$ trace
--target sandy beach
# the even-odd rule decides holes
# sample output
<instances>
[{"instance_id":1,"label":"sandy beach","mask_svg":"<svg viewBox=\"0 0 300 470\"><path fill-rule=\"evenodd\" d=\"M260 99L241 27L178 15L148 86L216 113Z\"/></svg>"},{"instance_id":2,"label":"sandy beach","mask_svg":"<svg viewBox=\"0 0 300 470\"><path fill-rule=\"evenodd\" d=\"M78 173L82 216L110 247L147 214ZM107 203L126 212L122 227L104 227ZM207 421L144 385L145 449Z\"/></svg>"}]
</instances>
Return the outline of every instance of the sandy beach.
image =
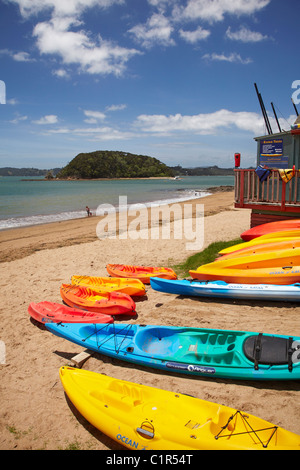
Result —
<instances>
[{"instance_id":1,"label":"sandy beach","mask_svg":"<svg viewBox=\"0 0 300 470\"><path fill-rule=\"evenodd\" d=\"M45 300L62 303L59 291L61 283L68 282L73 274L107 276L106 263L139 264L157 266L169 266L183 261L194 252L186 250L186 239L121 239L98 238L96 231L99 217L87 218L0 232L1 309L0 339L5 345L5 363L0 366L1 381L0 450L54 450L58 449L113 450L125 449L93 427L79 414L66 397L58 375L60 367L70 363L71 358L82 351L81 347L53 335L44 328L31 320L27 311L29 303ZM94 353L84 364L82 368L118 378L191 395L203 399L233 407L258 416L300 435L300 402L299 398L300 382L250 382L194 377L171 373L167 374L154 369L139 367ZM146 298L137 301L137 318L122 321L132 323L171 325L254 331L300 336L299 307L294 303L238 301L187 298L156 292L148 286ZM201 199L190 201L195 215L197 204L204 204L204 247L215 241L236 239L250 226L250 211L235 209L233 191L221 191Z\"/></svg>"}]
</instances>

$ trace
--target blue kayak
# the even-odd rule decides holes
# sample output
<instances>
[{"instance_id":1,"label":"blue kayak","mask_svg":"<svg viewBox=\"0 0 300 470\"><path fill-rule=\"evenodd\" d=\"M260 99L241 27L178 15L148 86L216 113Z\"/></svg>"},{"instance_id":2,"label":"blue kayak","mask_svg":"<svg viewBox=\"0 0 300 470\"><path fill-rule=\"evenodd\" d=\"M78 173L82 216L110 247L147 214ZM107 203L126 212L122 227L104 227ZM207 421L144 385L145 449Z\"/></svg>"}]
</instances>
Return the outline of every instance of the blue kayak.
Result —
<instances>
[{"instance_id":1,"label":"blue kayak","mask_svg":"<svg viewBox=\"0 0 300 470\"><path fill-rule=\"evenodd\" d=\"M232 379L269 380L300 380L300 337L293 337L227 330L205 329L184 327L124 324L79 324L61 323L57 324L45 323L46 328L54 334L95 352L139 365L155 368L170 372L182 373L197 376L219 377Z\"/></svg>"},{"instance_id":2,"label":"blue kayak","mask_svg":"<svg viewBox=\"0 0 300 470\"><path fill-rule=\"evenodd\" d=\"M300 284L282 285L260 284L249 284L227 283L221 280L217 281L178 280L171 280L156 278L150 278L151 287L155 290L162 292L180 295L209 297L218 298L245 299L298 302L300 301Z\"/></svg>"}]
</instances>

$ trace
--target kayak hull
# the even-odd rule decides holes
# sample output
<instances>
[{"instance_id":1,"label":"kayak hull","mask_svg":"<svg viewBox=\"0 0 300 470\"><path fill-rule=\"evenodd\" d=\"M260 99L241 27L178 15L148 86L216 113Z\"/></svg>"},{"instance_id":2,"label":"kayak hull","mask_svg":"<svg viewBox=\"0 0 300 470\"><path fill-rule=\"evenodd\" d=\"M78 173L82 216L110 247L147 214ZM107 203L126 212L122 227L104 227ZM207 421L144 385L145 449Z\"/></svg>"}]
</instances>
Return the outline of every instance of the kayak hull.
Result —
<instances>
[{"instance_id":1,"label":"kayak hull","mask_svg":"<svg viewBox=\"0 0 300 470\"><path fill-rule=\"evenodd\" d=\"M103 292L110 292L115 291L119 292L124 293L131 296L144 296L146 292L144 284L138 279L122 278L101 277L91 276L83 276L74 275L71 279L71 284L89 287L94 290L100 293Z\"/></svg>"},{"instance_id":2,"label":"kayak hull","mask_svg":"<svg viewBox=\"0 0 300 470\"><path fill-rule=\"evenodd\" d=\"M300 281L300 247L294 249L282 250L244 256L222 259L218 259L211 263L203 265L194 270L189 271L192 278L204 281L214 281L221 280L230 283L253 284L272 284L281 285L294 284Z\"/></svg>"},{"instance_id":3,"label":"kayak hull","mask_svg":"<svg viewBox=\"0 0 300 470\"><path fill-rule=\"evenodd\" d=\"M87 287L81 286L62 284L60 291L62 299L68 306L73 307L81 308L88 311L111 315L125 314L134 316L136 314L135 307L136 309L135 303L129 295L117 292L104 292L100 293Z\"/></svg>"},{"instance_id":4,"label":"kayak hull","mask_svg":"<svg viewBox=\"0 0 300 470\"><path fill-rule=\"evenodd\" d=\"M296 284L300 282L300 266L293 267L283 267L265 268L244 270L240 269L219 269L207 270L198 268L196 271L189 271L192 278L201 281L217 281L222 280L227 283L254 284L288 285Z\"/></svg>"},{"instance_id":5,"label":"kayak hull","mask_svg":"<svg viewBox=\"0 0 300 470\"><path fill-rule=\"evenodd\" d=\"M300 302L300 284L288 285L281 286L268 284L241 284L227 283L224 281L215 281L207 282L203 281L177 280L168 280L156 278L151 278L151 287L155 290L162 292L180 295L219 298L262 300L288 302Z\"/></svg>"},{"instance_id":6,"label":"kayak hull","mask_svg":"<svg viewBox=\"0 0 300 470\"><path fill-rule=\"evenodd\" d=\"M277 252L281 250L288 250L293 249L300 248L300 239L291 239L293 240L287 239L279 241L274 241L268 240L268 242L257 244L242 248L238 248L237 244L237 250L227 254L222 254L222 257L218 259L222 260L239 257L266 253L271 252Z\"/></svg>"},{"instance_id":7,"label":"kayak hull","mask_svg":"<svg viewBox=\"0 0 300 470\"><path fill-rule=\"evenodd\" d=\"M108 274L115 277L124 277L138 279L145 284L150 284L150 279L152 276L165 278L168 279L176 279L177 277L176 273L170 268L164 267L151 267L137 266L118 264L108 264L106 267Z\"/></svg>"},{"instance_id":8,"label":"kayak hull","mask_svg":"<svg viewBox=\"0 0 300 470\"><path fill-rule=\"evenodd\" d=\"M127 381L115 379L108 376L89 371L67 367L62 367L59 372L60 378L65 392L75 407L85 419L102 432L129 450L189 450L206 449L219 450L223 449L234 450L265 450L300 449L300 436L276 426L262 419L228 407L189 396Z\"/></svg>"},{"instance_id":9,"label":"kayak hull","mask_svg":"<svg viewBox=\"0 0 300 470\"><path fill-rule=\"evenodd\" d=\"M241 238L246 241L248 241L263 235L276 232L294 230L299 230L300 234L300 219L288 219L284 220L273 222L262 224L245 231L241 234Z\"/></svg>"},{"instance_id":10,"label":"kayak hull","mask_svg":"<svg viewBox=\"0 0 300 470\"><path fill-rule=\"evenodd\" d=\"M289 243L292 242L298 242L300 233L298 236L276 236L276 233L268 235L259 237L255 239L250 240L250 241L233 245L224 249L219 252L220 255L225 255L234 253L244 249L245 248L253 248L257 246L267 245L269 244L285 242ZM274 234L274 237L270 236Z\"/></svg>"},{"instance_id":11,"label":"kayak hull","mask_svg":"<svg viewBox=\"0 0 300 470\"><path fill-rule=\"evenodd\" d=\"M227 330L204 329L183 327L171 327L151 325L115 324L61 324L46 324L46 328L54 334L93 351L115 358L139 365L167 371L205 377L250 380L298 380L300 376L300 359L297 355L300 344L300 338L275 335L260 335L256 333ZM259 341L261 352L260 356L252 357L252 349L257 347ZM288 346L294 355L290 357L286 357ZM273 353L275 353L276 364L274 363Z\"/></svg>"},{"instance_id":12,"label":"kayak hull","mask_svg":"<svg viewBox=\"0 0 300 470\"><path fill-rule=\"evenodd\" d=\"M37 303L31 302L28 308L28 312L32 318L42 323L56 323L60 322L71 323L112 323L114 320L112 316L99 313L90 312L76 308L72 308L61 304L45 301Z\"/></svg>"}]
</instances>

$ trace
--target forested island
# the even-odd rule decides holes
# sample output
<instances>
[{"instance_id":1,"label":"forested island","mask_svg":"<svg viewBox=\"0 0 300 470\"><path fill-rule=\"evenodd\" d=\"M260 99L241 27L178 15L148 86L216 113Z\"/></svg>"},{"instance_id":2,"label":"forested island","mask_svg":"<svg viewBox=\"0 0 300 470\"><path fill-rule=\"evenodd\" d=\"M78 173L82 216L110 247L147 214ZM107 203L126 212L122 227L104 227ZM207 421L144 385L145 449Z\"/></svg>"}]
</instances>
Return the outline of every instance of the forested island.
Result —
<instances>
[{"instance_id":1,"label":"forested island","mask_svg":"<svg viewBox=\"0 0 300 470\"><path fill-rule=\"evenodd\" d=\"M80 153L55 176L59 179L64 179L68 178L77 179L119 178L134 178L157 177L173 177L173 171L166 165L153 157L146 156L117 151L97 151L88 153Z\"/></svg>"}]
</instances>

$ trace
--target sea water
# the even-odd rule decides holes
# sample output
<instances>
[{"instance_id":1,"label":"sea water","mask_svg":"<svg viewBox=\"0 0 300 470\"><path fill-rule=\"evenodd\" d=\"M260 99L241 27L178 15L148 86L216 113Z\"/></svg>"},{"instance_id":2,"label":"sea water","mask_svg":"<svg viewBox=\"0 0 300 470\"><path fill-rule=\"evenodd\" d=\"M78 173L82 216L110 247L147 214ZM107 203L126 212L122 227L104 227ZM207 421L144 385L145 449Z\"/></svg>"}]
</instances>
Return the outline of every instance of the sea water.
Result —
<instances>
[{"instance_id":1,"label":"sea water","mask_svg":"<svg viewBox=\"0 0 300 470\"><path fill-rule=\"evenodd\" d=\"M0 230L85 217L86 213L85 207L88 205L94 215L98 206L102 204L110 204L117 208L119 203L119 196L126 196L128 205L136 203L142 203L148 206L157 205L188 200L205 196L209 194L208 188L225 185L234 185L234 176L201 176L183 177L179 179L94 180L78 181L53 180L47 181L42 178L19 177L0 177Z\"/></svg>"}]
</instances>

